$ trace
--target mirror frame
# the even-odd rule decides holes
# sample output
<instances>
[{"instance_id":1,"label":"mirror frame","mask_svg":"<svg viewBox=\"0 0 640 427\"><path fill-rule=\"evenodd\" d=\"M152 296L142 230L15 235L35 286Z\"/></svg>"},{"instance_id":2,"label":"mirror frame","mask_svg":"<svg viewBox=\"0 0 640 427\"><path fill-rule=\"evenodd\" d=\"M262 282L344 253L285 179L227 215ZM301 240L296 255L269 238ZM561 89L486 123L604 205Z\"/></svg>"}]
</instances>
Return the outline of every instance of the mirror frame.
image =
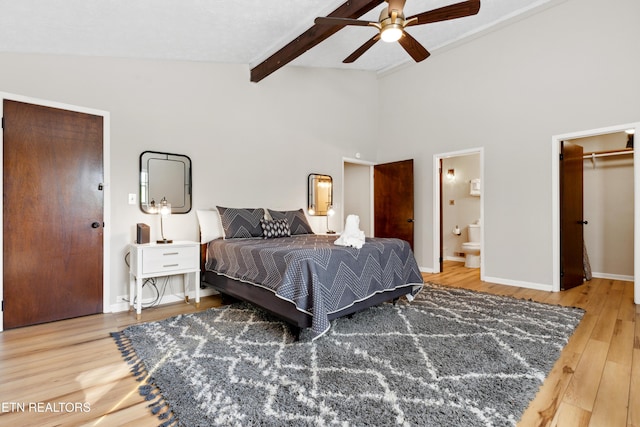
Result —
<instances>
[{"instance_id":1,"label":"mirror frame","mask_svg":"<svg viewBox=\"0 0 640 427\"><path fill-rule=\"evenodd\" d=\"M333 206L333 181L331 175L312 173L308 175L308 192L307 213L311 216L328 216L329 206ZM316 202L319 190L318 186L320 181L329 181L328 198L327 206L323 209L319 209Z\"/></svg>"},{"instance_id":2,"label":"mirror frame","mask_svg":"<svg viewBox=\"0 0 640 427\"><path fill-rule=\"evenodd\" d=\"M139 206L143 213L154 214L149 205L152 198L150 193L151 187L151 179L149 175L150 160L163 160L182 163L184 166L184 183L183 187L182 200L172 200L168 197L168 201L171 205L171 214L185 214L191 211L192 203L192 184L191 159L185 155L171 153L151 151L144 151L140 156L139 195ZM157 198L153 197L156 203L159 203L162 198L167 196L164 194L159 194ZM177 193L181 191L176 188L172 189Z\"/></svg>"}]
</instances>

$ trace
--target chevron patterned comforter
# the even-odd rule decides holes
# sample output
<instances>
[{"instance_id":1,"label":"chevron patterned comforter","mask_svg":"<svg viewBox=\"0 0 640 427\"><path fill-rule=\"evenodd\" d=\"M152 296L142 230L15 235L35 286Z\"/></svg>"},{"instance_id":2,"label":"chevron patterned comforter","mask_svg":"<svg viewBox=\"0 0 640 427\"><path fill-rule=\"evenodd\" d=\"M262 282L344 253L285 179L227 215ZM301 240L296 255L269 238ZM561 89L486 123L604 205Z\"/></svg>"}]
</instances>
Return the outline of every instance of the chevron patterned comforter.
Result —
<instances>
[{"instance_id":1,"label":"chevron patterned comforter","mask_svg":"<svg viewBox=\"0 0 640 427\"><path fill-rule=\"evenodd\" d=\"M269 289L280 298L291 302L300 310L311 314L313 318L311 330L316 337L325 333L329 328L328 314L339 311L359 301L365 300L374 294L403 287L408 287L408 297L413 298L422 288L423 280L411 248L406 241L390 238L368 238L361 249L334 245L337 236L306 234L274 239L218 239L209 243L206 266L207 270Z\"/></svg>"}]
</instances>

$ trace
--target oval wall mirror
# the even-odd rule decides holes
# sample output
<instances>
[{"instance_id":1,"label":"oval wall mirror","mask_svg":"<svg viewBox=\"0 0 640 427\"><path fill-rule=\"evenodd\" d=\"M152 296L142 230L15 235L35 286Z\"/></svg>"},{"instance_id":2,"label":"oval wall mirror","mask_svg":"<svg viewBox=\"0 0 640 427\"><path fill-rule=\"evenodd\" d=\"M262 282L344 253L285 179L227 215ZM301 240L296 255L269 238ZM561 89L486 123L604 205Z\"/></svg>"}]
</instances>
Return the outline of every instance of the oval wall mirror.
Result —
<instances>
[{"instance_id":1,"label":"oval wall mirror","mask_svg":"<svg viewBox=\"0 0 640 427\"><path fill-rule=\"evenodd\" d=\"M171 206L171 214L178 214L188 213L191 209L192 200L191 161L188 156L176 154L150 151L145 151L140 156L140 209L146 213L155 213L151 207L152 201L158 204L164 197Z\"/></svg>"},{"instance_id":2,"label":"oval wall mirror","mask_svg":"<svg viewBox=\"0 0 640 427\"><path fill-rule=\"evenodd\" d=\"M330 208L333 204L332 193L333 185L331 176L327 175L311 173L308 177L308 203L307 207L309 216L327 216Z\"/></svg>"}]
</instances>

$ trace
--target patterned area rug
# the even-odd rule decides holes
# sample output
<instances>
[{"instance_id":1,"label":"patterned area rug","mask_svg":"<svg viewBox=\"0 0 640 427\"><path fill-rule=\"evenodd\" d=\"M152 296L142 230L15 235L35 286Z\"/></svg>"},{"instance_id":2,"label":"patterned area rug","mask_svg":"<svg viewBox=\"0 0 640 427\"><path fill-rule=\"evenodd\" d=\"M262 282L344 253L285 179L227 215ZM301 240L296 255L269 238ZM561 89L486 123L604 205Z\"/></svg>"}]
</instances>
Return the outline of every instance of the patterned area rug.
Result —
<instances>
[{"instance_id":1,"label":"patterned area rug","mask_svg":"<svg viewBox=\"0 0 640 427\"><path fill-rule=\"evenodd\" d=\"M113 335L124 356L133 366L132 372L144 382L140 392L150 401L150 409L161 417L162 426L313 426L330 425L353 426L454 426L502 426L515 425L543 382L584 313L581 309L563 307L427 284L413 302L382 305L334 322L326 336L312 342L306 337L295 343L288 327L263 312L243 304L238 304L130 327Z\"/></svg>"}]
</instances>

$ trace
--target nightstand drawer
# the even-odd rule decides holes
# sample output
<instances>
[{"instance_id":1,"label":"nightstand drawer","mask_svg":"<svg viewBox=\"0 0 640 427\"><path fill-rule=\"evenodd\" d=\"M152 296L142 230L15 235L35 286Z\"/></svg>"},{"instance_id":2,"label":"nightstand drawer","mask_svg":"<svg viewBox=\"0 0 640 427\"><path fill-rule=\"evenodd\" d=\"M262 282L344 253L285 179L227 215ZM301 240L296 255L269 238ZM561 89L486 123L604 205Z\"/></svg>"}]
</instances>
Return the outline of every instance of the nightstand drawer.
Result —
<instances>
[{"instance_id":1,"label":"nightstand drawer","mask_svg":"<svg viewBox=\"0 0 640 427\"><path fill-rule=\"evenodd\" d=\"M171 247L162 248L154 247L153 250L143 250L142 260L142 274L162 273L181 270L198 268L198 246L180 247L171 246Z\"/></svg>"}]
</instances>

